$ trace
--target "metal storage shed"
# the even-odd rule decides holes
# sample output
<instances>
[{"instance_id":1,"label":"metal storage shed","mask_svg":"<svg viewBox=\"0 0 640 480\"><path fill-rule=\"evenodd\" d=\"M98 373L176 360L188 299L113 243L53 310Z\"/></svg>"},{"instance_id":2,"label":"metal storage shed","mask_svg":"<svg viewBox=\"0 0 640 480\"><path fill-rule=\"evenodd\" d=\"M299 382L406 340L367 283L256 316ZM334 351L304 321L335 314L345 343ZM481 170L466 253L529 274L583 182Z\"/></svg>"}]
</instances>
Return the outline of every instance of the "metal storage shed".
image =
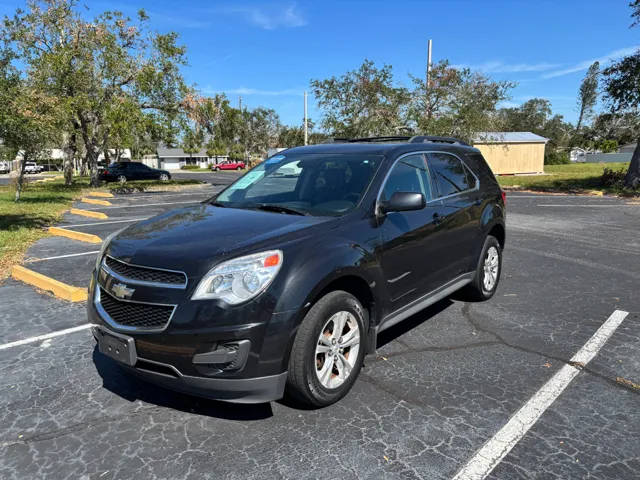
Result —
<instances>
[{"instance_id":1,"label":"metal storage shed","mask_svg":"<svg viewBox=\"0 0 640 480\"><path fill-rule=\"evenodd\" d=\"M520 174L543 173L545 148L548 139L530 132L479 132L474 142L474 146L480 150L495 174Z\"/></svg>"}]
</instances>

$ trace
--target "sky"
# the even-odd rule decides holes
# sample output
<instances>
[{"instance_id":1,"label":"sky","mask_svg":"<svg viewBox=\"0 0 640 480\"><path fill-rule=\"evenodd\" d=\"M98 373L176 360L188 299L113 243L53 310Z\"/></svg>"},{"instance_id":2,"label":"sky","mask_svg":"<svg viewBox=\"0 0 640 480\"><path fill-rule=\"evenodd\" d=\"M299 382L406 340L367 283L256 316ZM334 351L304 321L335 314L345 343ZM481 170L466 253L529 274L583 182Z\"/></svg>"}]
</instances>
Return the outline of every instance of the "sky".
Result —
<instances>
[{"instance_id":1,"label":"sky","mask_svg":"<svg viewBox=\"0 0 640 480\"><path fill-rule=\"evenodd\" d=\"M577 91L588 67L596 59L604 65L633 51L640 46L640 27L631 28L629 0L547 0L333 1L207 1L123 0L112 2L84 0L91 14L112 8L133 16L140 7L147 11L153 29L161 32L176 31L187 48L189 66L184 69L185 79L206 94L225 92L236 107L240 95L244 106L274 108L285 124L300 124L303 116L303 94L312 79L323 79L358 68L366 57L379 65L391 64L398 85L410 86L409 74L424 75L427 59L427 39L433 39L433 62L448 58L451 64L482 71L494 79L518 82L511 98L501 106L516 106L531 98L542 97L551 101L553 111L574 123L577 117ZM17 7L24 7L24 1L0 0L0 14L11 14ZM309 115L317 123L321 115L314 98L309 96Z\"/></svg>"}]
</instances>

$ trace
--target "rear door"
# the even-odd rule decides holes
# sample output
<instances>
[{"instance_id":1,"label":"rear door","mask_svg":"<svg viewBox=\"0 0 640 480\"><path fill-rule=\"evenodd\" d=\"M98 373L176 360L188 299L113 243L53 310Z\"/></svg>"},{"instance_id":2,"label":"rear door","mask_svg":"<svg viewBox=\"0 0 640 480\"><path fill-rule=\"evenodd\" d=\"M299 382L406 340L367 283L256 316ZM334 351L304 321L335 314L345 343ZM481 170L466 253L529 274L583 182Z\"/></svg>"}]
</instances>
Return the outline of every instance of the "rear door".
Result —
<instances>
[{"instance_id":1,"label":"rear door","mask_svg":"<svg viewBox=\"0 0 640 480\"><path fill-rule=\"evenodd\" d=\"M478 179L468 166L456 155L446 152L430 152L427 156L428 164L433 184L433 188L442 203L440 218L444 238L448 247L442 253L446 256L448 265L446 277L450 280L475 268L475 261L474 254L477 250L477 245L481 240L480 235L481 231L480 226L481 203Z\"/></svg>"},{"instance_id":2,"label":"rear door","mask_svg":"<svg viewBox=\"0 0 640 480\"><path fill-rule=\"evenodd\" d=\"M440 206L440 201L433 201L432 188L425 162L424 155L420 153L400 157L391 170L380 193L379 201L388 200L394 192L407 192L422 193L427 201L426 207L420 210L403 212L390 212L378 219L382 242L381 263L391 304L392 312L418 299L438 286L439 272L446 266L438 253L441 248L441 227L436 221Z\"/></svg>"}]
</instances>

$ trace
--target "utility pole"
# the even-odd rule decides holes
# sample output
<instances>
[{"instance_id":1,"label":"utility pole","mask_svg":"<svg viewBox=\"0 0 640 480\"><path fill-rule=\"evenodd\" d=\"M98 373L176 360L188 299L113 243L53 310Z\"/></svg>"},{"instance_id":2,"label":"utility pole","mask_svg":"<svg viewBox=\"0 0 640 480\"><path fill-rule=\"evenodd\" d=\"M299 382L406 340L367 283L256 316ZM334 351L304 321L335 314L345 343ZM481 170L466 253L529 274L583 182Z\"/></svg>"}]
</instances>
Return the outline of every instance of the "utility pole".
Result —
<instances>
[{"instance_id":1,"label":"utility pole","mask_svg":"<svg viewBox=\"0 0 640 480\"><path fill-rule=\"evenodd\" d=\"M430 106L428 103L428 94L430 86L430 78L432 62L432 41L430 38L428 41L428 56L427 60L426 79L426 87L425 91L427 94L427 118L431 118Z\"/></svg>"},{"instance_id":2,"label":"utility pole","mask_svg":"<svg viewBox=\"0 0 640 480\"><path fill-rule=\"evenodd\" d=\"M242 112L242 98L240 95L238 98L238 105L239 105L238 109Z\"/></svg>"},{"instance_id":3,"label":"utility pole","mask_svg":"<svg viewBox=\"0 0 640 480\"><path fill-rule=\"evenodd\" d=\"M308 92L304 91L304 145L308 145L308 118L307 111L308 113L307 104L307 93Z\"/></svg>"}]
</instances>

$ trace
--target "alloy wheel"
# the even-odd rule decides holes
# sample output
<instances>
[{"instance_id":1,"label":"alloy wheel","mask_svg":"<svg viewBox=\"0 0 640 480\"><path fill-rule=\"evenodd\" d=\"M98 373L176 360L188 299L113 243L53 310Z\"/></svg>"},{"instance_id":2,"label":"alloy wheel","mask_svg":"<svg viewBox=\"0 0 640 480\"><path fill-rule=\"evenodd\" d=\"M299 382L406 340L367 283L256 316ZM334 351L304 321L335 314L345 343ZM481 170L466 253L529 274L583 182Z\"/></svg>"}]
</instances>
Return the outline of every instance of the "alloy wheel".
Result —
<instances>
[{"instance_id":1,"label":"alloy wheel","mask_svg":"<svg viewBox=\"0 0 640 480\"><path fill-rule=\"evenodd\" d=\"M315 369L317 378L325 388L332 389L339 387L349 378L357 360L360 346L360 331L358 322L352 313L345 311L340 311L330 317L321 330L316 346L315 357Z\"/></svg>"},{"instance_id":2,"label":"alloy wheel","mask_svg":"<svg viewBox=\"0 0 640 480\"><path fill-rule=\"evenodd\" d=\"M491 292L495 287L497 282L499 271L499 254L497 249L495 246L491 246L487 251L484 262L483 271L484 271L483 280L483 284L484 288L487 292Z\"/></svg>"}]
</instances>

